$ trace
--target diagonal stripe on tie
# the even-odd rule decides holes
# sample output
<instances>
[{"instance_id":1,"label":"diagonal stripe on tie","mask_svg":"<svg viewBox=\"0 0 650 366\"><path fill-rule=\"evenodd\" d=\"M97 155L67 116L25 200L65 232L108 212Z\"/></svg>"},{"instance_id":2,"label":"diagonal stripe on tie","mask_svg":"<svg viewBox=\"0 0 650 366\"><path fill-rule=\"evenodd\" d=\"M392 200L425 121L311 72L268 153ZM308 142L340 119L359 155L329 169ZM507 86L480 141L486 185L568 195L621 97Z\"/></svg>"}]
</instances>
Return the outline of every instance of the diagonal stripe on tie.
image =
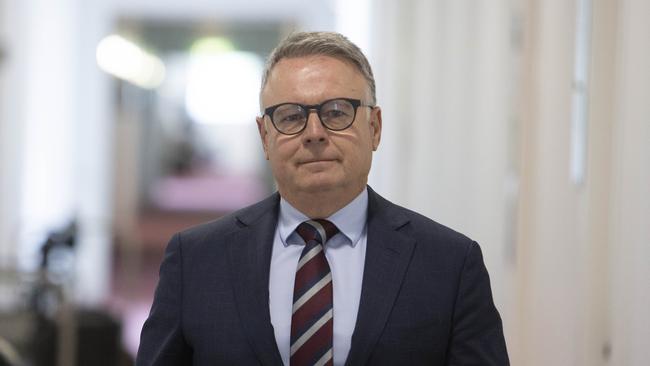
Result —
<instances>
[{"instance_id":1,"label":"diagonal stripe on tie","mask_svg":"<svg viewBox=\"0 0 650 366\"><path fill-rule=\"evenodd\" d=\"M322 251L322 245L316 245L303 256L301 257L299 262L298 265L297 270L300 270L307 262L313 258Z\"/></svg>"},{"instance_id":2,"label":"diagonal stripe on tie","mask_svg":"<svg viewBox=\"0 0 650 366\"><path fill-rule=\"evenodd\" d=\"M332 310L329 310L315 323L299 338L291 345L291 355L293 355L313 336L327 323L332 319Z\"/></svg>"},{"instance_id":3,"label":"diagonal stripe on tie","mask_svg":"<svg viewBox=\"0 0 650 366\"><path fill-rule=\"evenodd\" d=\"M338 231L335 225L325 220L316 219L304 222L297 227L296 232L302 237L306 244L298 263L294 285L292 317L290 344L290 366L315 365L331 365L333 354L333 288L332 277L322 243L335 235Z\"/></svg>"},{"instance_id":4,"label":"diagonal stripe on tie","mask_svg":"<svg viewBox=\"0 0 650 366\"><path fill-rule=\"evenodd\" d=\"M324 287L329 283L331 283L331 273L329 273L319 281L312 287L302 295L299 299L294 302L293 306L292 313L294 313L305 303L317 293L320 289Z\"/></svg>"},{"instance_id":5,"label":"diagonal stripe on tie","mask_svg":"<svg viewBox=\"0 0 650 366\"><path fill-rule=\"evenodd\" d=\"M331 348L316 362L315 364L314 362L314 366L321 366L325 365L329 362L332 361L332 357L333 357Z\"/></svg>"},{"instance_id":6,"label":"diagonal stripe on tie","mask_svg":"<svg viewBox=\"0 0 650 366\"><path fill-rule=\"evenodd\" d=\"M330 320L295 353L290 359L291 365L307 365L311 366L325 355L329 351L333 349L330 341L324 342L328 338L324 336L332 332L332 321Z\"/></svg>"},{"instance_id":7,"label":"diagonal stripe on tie","mask_svg":"<svg viewBox=\"0 0 650 366\"><path fill-rule=\"evenodd\" d=\"M323 257L315 257L300 269L298 270L294 284L293 297L295 299L302 297L305 292L315 285L330 273L329 267Z\"/></svg>"},{"instance_id":8,"label":"diagonal stripe on tie","mask_svg":"<svg viewBox=\"0 0 650 366\"><path fill-rule=\"evenodd\" d=\"M300 336L327 311L331 309L327 300L328 296L314 296L293 313L291 327L291 344ZM331 282L321 290L331 292L332 288Z\"/></svg>"},{"instance_id":9,"label":"diagonal stripe on tie","mask_svg":"<svg viewBox=\"0 0 650 366\"><path fill-rule=\"evenodd\" d=\"M292 366L301 365L312 365L320 359L321 359L323 355L332 349L332 339L331 335L333 330L333 322L331 318L326 322L308 339L302 344L300 348L296 349L290 357L290 362Z\"/></svg>"},{"instance_id":10,"label":"diagonal stripe on tie","mask_svg":"<svg viewBox=\"0 0 650 366\"><path fill-rule=\"evenodd\" d=\"M311 220L307 223L312 226L313 226L316 231L318 235L318 238L316 239L319 243L324 244L328 239L324 225L320 222L316 220Z\"/></svg>"}]
</instances>

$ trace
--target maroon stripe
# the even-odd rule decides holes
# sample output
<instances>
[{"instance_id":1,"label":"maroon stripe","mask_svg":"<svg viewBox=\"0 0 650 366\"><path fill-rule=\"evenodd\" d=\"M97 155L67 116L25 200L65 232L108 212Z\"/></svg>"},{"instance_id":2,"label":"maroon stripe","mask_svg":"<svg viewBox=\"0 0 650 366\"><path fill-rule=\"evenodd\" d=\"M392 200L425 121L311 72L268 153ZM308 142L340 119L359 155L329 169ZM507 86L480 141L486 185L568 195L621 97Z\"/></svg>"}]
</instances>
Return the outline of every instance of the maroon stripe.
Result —
<instances>
[{"instance_id":1,"label":"maroon stripe","mask_svg":"<svg viewBox=\"0 0 650 366\"><path fill-rule=\"evenodd\" d=\"M319 219L318 219L314 221L316 221L320 223L323 227L325 230L327 238L325 238L325 242L331 238L339 232L339 229L331 222L327 220Z\"/></svg>"},{"instance_id":2,"label":"maroon stripe","mask_svg":"<svg viewBox=\"0 0 650 366\"><path fill-rule=\"evenodd\" d=\"M322 250L319 254L312 258L299 269L296 275L295 279L293 295L294 297L294 301L298 299L302 294L308 290L307 286L311 287L326 275L330 270L326 259Z\"/></svg>"},{"instance_id":3,"label":"maroon stripe","mask_svg":"<svg viewBox=\"0 0 650 366\"><path fill-rule=\"evenodd\" d=\"M323 352L327 349L331 348L332 344L333 325L333 321L331 318L306 342L302 346L296 353L290 357L290 362L291 366L311 365L318 359L314 359L316 355L319 351ZM322 353L320 353L321 357Z\"/></svg>"},{"instance_id":4,"label":"maroon stripe","mask_svg":"<svg viewBox=\"0 0 650 366\"><path fill-rule=\"evenodd\" d=\"M317 231L314 227L309 224L305 223L299 225L296 230L303 240L307 243L311 240L314 240L320 243L317 239L318 239Z\"/></svg>"},{"instance_id":5,"label":"maroon stripe","mask_svg":"<svg viewBox=\"0 0 650 366\"><path fill-rule=\"evenodd\" d=\"M299 338L302 333L308 329L311 324L315 323L325 311L332 308L332 283L330 282L317 293L298 310L292 315L291 330L291 336L292 344L295 339Z\"/></svg>"}]
</instances>

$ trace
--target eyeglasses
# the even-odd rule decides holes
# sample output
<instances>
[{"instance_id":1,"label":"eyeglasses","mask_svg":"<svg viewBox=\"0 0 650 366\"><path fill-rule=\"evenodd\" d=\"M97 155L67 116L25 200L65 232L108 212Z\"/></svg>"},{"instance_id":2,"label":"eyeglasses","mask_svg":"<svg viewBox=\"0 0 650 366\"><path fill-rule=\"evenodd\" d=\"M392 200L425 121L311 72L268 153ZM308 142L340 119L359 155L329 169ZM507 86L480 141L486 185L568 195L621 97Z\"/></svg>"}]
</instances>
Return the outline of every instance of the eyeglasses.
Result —
<instances>
[{"instance_id":1,"label":"eyeglasses","mask_svg":"<svg viewBox=\"0 0 650 366\"><path fill-rule=\"evenodd\" d=\"M295 103L283 103L268 107L264 110L264 114L269 116L273 125L281 134L292 135L301 133L306 127L309 116L312 110L316 111L321 123L328 129L334 131L340 131L349 128L355 120L356 115L356 111L359 106L374 108L374 105L363 104L359 99L341 98L336 98L325 101L320 104L312 105L306 105Z\"/></svg>"}]
</instances>

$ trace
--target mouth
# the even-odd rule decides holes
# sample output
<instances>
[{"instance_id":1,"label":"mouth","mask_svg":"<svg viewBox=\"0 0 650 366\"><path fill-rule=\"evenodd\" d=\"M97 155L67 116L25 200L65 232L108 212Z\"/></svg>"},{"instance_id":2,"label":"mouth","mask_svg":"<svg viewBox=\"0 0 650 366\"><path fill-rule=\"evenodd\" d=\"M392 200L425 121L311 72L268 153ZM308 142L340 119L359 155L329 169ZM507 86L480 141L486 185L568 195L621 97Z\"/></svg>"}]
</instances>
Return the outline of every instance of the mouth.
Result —
<instances>
[{"instance_id":1,"label":"mouth","mask_svg":"<svg viewBox=\"0 0 650 366\"><path fill-rule=\"evenodd\" d=\"M329 163L334 162L337 160L335 159L310 159L308 160L301 161L297 164L301 165L318 164L325 163Z\"/></svg>"}]
</instances>

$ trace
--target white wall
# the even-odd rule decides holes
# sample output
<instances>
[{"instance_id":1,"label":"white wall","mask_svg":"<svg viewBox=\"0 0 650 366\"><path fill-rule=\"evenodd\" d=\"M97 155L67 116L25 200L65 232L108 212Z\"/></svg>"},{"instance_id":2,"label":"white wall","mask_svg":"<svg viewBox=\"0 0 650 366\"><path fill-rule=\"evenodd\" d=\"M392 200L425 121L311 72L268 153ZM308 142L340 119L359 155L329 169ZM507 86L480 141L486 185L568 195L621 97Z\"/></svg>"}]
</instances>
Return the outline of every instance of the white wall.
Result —
<instances>
[{"instance_id":1,"label":"white wall","mask_svg":"<svg viewBox=\"0 0 650 366\"><path fill-rule=\"evenodd\" d=\"M519 327L520 347L513 355L513 364L548 365L580 365L581 342L580 325L581 309L585 306L580 275L584 269L582 254L584 244L584 222L585 186L575 186L569 176L571 117L571 81L573 77L574 38L576 13L574 1L547 1L543 2L530 2L528 32L526 95L521 100L527 104L523 123L522 162L521 227L519 239L518 276L520 302Z\"/></svg>"},{"instance_id":2,"label":"white wall","mask_svg":"<svg viewBox=\"0 0 650 366\"><path fill-rule=\"evenodd\" d=\"M0 266L7 268L10 262L9 257L10 247L6 244L12 240L11 229L14 225L10 224L16 221L17 215L13 214L16 205L11 196L6 193L15 191L15 180L12 173L16 171L17 167L13 165L10 153L15 149L11 143L17 140L6 122L10 116L9 106L6 99L8 79L8 42L11 23L7 14L7 4L2 0L0 3L0 49L2 53L0 57L0 217L4 218L0 220Z\"/></svg>"},{"instance_id":3,"label":"white wall","mask_svg":"<svg viewBox=\"0 0 650 366\"><path fill-rule=\"evenodd\" d=\"M650 234L646 219L650 217L649 132L650 111L647 105L649 87L647 36L650 32L647 25L648 5L644 0L593 2L593 4L587 136L587 168L584 183L575 185L571 180L568 167L571 150L571 77L574 59L574 35L576 2L552 1L528 3L525 93L522 97L527 117L523 126L522 156L523 160L518 267L519 317L516 332L520 344L514 351L513 363L532 365L639 365L647 363L650 342L648 337L650 276L647 263Z\"/></svg>"},{"instance_id":4,"label":"white wall","mask_svg":"<svg viewBox=\"0 0 650 366\"><path fill-rule=\"evenodd\" d=\"M48 232L62 228L72 219L78 219L80 226L78 249L76 296L91 305L102 300L108 288L110 255L110 186L106 177L110 177L109 147L111 139L107 130L109 119L106 106L111 102L103 88L106 79L95 66L95 46L105 30L103 19L96 16L103 8L87 1L63 0L55 2L40 0L36 1L7 1L5 18L8 59L3 69L6 76L3 83L2 116L0 120L3 142L0 154L2 175L0 199L2 210L0 222L0 252L4 263L16 264L23 269L33 269L37 264L39 248Z\"/></svg>"},{"instance_id":5,"label":"white wall","mask_svg":"<svg viewBox=\"0 0 650 366\"><path fill-rule=\"evenodd\" d=\"M611 176L612 186L610 221L609 252L612 277L610 283L612 290L611 332L612 356L611 365L645 366L650 358L650 242L650 67L650 49L649 45L650 29L650 2L643 0L625 0L619 2L617 23L616 72L617 77L614 87L617 95L614 101L612 172Z\"/></svg>"}]
</instances>

